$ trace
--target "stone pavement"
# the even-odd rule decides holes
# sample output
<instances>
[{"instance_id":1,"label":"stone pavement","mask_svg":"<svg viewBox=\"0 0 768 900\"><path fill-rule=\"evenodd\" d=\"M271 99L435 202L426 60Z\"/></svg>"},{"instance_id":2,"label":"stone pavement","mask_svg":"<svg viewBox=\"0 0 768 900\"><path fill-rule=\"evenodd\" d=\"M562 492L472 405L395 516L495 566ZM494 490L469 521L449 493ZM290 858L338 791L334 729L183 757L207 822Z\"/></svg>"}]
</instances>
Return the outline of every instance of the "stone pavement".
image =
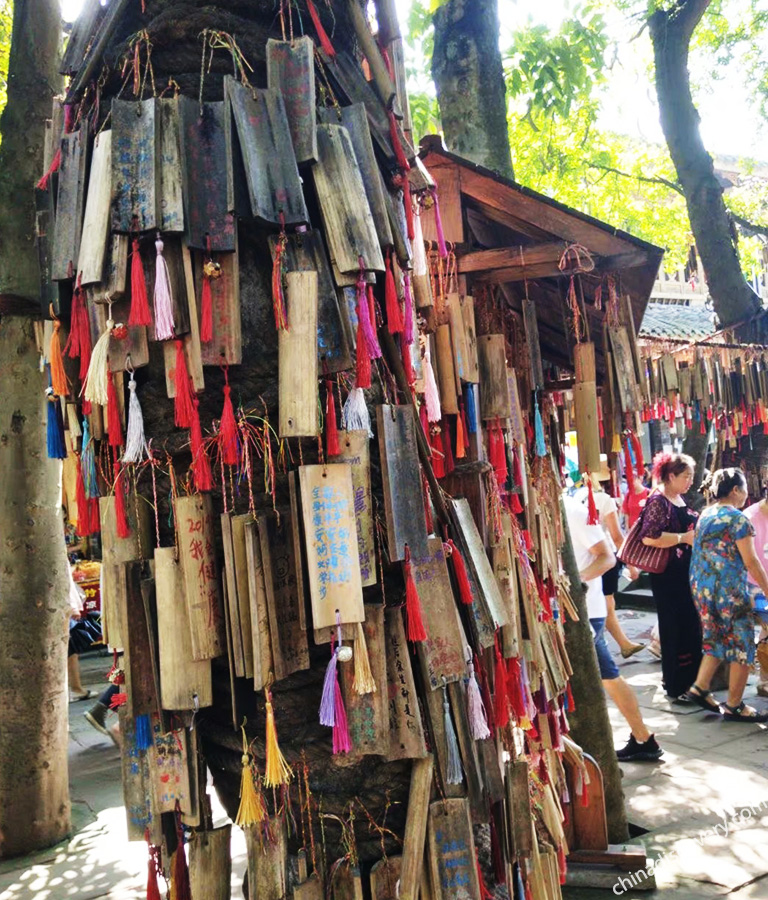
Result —
<instances>
[{"instance_id":1,"label":"stone pavement","mask_svg":"<svg viewBox=\"0 0 768 900\"><path fill-rule=\"evenodd\" d=\"M606 900L612 893L628 900L700 900L726 896L733 900L768 900L768 729L762 726L726 722L689 706L669 704L661 687L660 665L645 651L628 661L619 661L624 676L636 690L647 722L666 751L659 762L622 765L629 821L648 832L635 840L643 841L648 857L664 860L656 869L658 888L655 892L639 892L628 881L612 890L565 888L566 900ZM0 900L145 900L147 857L144 843L127 843L118 753L112 742L95 731L83 718L89 702L70 704L70 775L74 837L58 846L27 857L0 863ZM634 639L648 640L655 614L623 610L618 613L627 634ZM241 829L233 828L232 899L240 900L246 852ZM111 661L108 657L91 657L82 661L83 684L99 691ZM624 722L609 702L617 747L624 743L629 733ZM227 820L212 790L215 825ZM756 699L756 706L765 706L768 701Z\"/></svg>"}]
</instances>

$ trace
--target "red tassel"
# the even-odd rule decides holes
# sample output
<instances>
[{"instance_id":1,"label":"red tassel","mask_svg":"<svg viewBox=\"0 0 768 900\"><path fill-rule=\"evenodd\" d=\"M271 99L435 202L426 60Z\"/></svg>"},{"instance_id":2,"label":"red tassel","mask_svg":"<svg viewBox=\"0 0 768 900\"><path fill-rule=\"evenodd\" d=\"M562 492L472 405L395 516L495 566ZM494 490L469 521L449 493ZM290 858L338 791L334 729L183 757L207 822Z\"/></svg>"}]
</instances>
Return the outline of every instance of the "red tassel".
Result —
<instances>
[{"instance_id":1,"label":"red tassel","mask_svg":"<svg viewBox=\"0 0 768 900\"><path fill-rule=\"evenodd\" d=\"M193 412L190 425L190 444L192 456L191 468L195 483L196 490L200 492L212 490L212 474L207 454L204 447L199 416L199 398L193 397Z\"/></svg>"},{"instance_id":2,"label":"red tassel","mask_svg":"<svg viewBox=\"0 0 768 900\"><path fill-rule=\"evenodd\" d=\"M557 849L559 877L559 881L562 886L566 883L567 865L564 849L562 844L560 844Z\"/></svg>"},{"instance_id":3,"label":"red tassel","mask_svg":"<svg viewBox=\"0 0 768 900\"><path fill-rule=\"evenodd\" d=\"M272 277L272 296L276 330L288 329L288 320L283 285L283 274L282 270L283 258L287 242L287 237L283 229L280 234L274 253Z\"/></svg>"},{"instance_id":4,"label":"red tassel","mask_svg":"<svg viewBox=\"0 0 768 900\"><path fill-rule=\"evenodd\" d=\"M97 534L101 531L100 520L100 510L98 497L91 498L88 498L88 506L90 519L89 529L90 527L89 535Z\"/></svg>"},{"instance_id":5,"label":"red tassel","mask_svg":"<svg viewBox=\"0 0 768 900\"><path fill-rule=\"evenodd\" d=\"M399 136L397 124L393 111L391 109L388 113L390 137L397 165L402 171L404 191L407 180L407 173L410 169L410 165L405 155Z\"/></svg>"},{"instance_id":6,"label":"red tassel","mask_svg":"<svg viewBox=\"0 0 768 900\"><path fill-rule=\"evenodd\" d=\"M138 238L134 238L132 242L131 281L131 305L128 326L147 326L151 324L151 319L144 272L140 251L140 242Z\"/></svg>"},{"instance_id":7,"label":"red tassel","mask_svg":"<svg viewBox=\"0 0 768 900\"><path fill-rule=\"evenodd\" d=\"M175 813L176 821L177 847L174 856L172 879L174 888L174 900L192 900L191 890L188 867L184 847L180 805L177 799Z\"/></svg>"},{"instance_id":8,"label":"red tassel","mask_svg":"<svg viewBox=\"0 0 768 900\"><path fill-rule=\"evenodd\" d=\"M367 350L363 328L358 316L358 321L356 345L356 376L355 387L366 389L371 387L371 361Z\"/></svg>"},{"instance_id":9,"label":"red tassel","mask_svg":"<svg viewBox=\"0 0 768 900\"><path fill-rule=\"evenodd\" d=\"M326 454L329 458L340 454L340 450L336 418L335 401L332 382L329 378L325 383L326 391L326 407L325 424Z\"/></svg>"},{"instance_id":10,"label":"red tassel","mask_svg":"<svg viewBox=\"0 0 768 900\"><path fill-rule=\"evenodd\" d=\"M193 397L194 393L191 379L188 372L183 340L176 340L176 355L174 375L175 388L174 419L176 427L190 428L193 414Z\"/></svg>"},{"instance_id":11,"label":"red tassel","mask_svg":"<svg viewBox=\"0 0 768 900\"><path fill-rule=\"evenodd\" d=\"M587 508L588 510L587 525L599 525L599 516L595 502L591 474L587 470L586 477L588 492L588 499Z\"/></svg>"},{"instance_id":12,"label":"red tassel","mask_svg":"<svg viewBox=\"0 0 768 900\"><path fill-rule=\"evenodd\" d=\"M123 471L117 458L117 454L115 451L115 500L116 528L118 537L123 538L129 537L131 533L126 513L124 478L121 477Z\"/></svg>"},{"instance_id":13,"label":"red tassel","mask_svg":"<svg viewBox=\"0 0 768 900\"><path fill-rule=\"evenodd\" d=\"M110 703L109 708L115 710L119 709L122 706L127 703L128 696L126 692L120 692L113 695Z\"/></svg>"},{"instance_id":14,"label":"red tassel","mask_svg":"<svg viewBox=\"0 0 768 900\"><path fill-rule=\"evenodd\" d=\"M431 438L430 442L432 451L432 464L435 476L439 479L445 477L446 473L442 436L439 428L431 432Z\"/></svg>"},{"instance_id":15,"label":"red tassel","mask_svg":"<svg viewBox=\"0 0 768 900\"><path fill-rule=\"evenodd\" d=\"M70 359L80 357L79 377L81 381L85 379L90 361L92 346L91 334L84 294L79 278L73 294L70 328L70 333L64 351Z\"/></svg>"},{"instance_id":16,"label":"red tassel","mask_svg":"<svg viewBox=\"0 0 768 900\"><path fill-rule=\"evenodd\" d=\"M209 343L213 338L213 308L211 282L211 277L205 273L205 265L203 271L201 294L201 312L200 339L202 343Z\"/></svg>"},{"instance_id":17,"label":"red tassel","mask_svg":"<svg viewBox=\"0 0 768 900\"><path fill-rule=\"evenodd\" d=\"M50 177L60 169L61 159L61 147L60 144L56 151L48 170L40 179L36 184L36 188L42 190L48 190L50 179Z\"/></svg>"},{"instance_id":18,"label":"red tassel","mask_svg":"<svg viewBox=\"0 0 768 900\"><path fill-rule=\"evenodd\" d=\"M510 717L506 670L499 646L497 637L495 644L494 696L494 719L498 728L504 728L509 722Z\"/></svg>"},{"instance_id":19,"label":"red tassel","mask_svg":"<svg viewBox=\"0 0 768 900\"><path fill-rule=\"evenodd\" d=\"M475 849L477 875L480 888L480 894L481 900L493 900L494 895L489 890L485 883L477 849Z\"/></svg>"},{"instance_id":20,"label":"red tassel","mask_svg":"<svg viewBox=\"0 0 768 900\"><path fill-rule=\"evenodd\" d=\"M526 551L530 553L534 548L532 537L528 529L522 529L522 535Z\"/></svg>"},{"instance_id":21,"label":"red tassel","mask_svg":"<svg viewBox=\"0 0 768 900\"><path fill-rule=\"evenodd\" d=\"M460 601L467 606L473 603L473 596L465 564L459 550L453 541L448 539L447 543L450 549L450 558L459 591Z\"/></svg>"},{"instance_id":22,"label":"red tassel","mask_svg":"<svg viewBox=\"0 0 768 900\"><path fill-rule=\"evenodd\" d=\"M407 342L404 332L400 334L400 343L401 357L406 378L409 387L413 387L416 379L413 369L410 346Z\"/></svg>"},{"instance_id":23,"label":"red tassel","mask_svg":"<svg viewBox=\"0 0 768 900\"><path fill-rule=\"evenodd\" d=\"M239 461L237 429L231 397L231 389L227 380L223 388L224 402L219 431L219 442L221 462L226 465L237 465ZM225 372L225 379L228 377Z\"/></svg>"},{"instance_id":24,"label":"red tassel","mask_svg":"<svg viewBox=\"0 0 768 900\"><path fill-rule=\"evenodd\" d=\"M395 334L402 333L404 329L403 319L399 301L397 295L395 282L392 267L391 250L387 250L385 268L385 301L387 320L387 324L390 334Z\"/></svg>"},{"instance_id":25,"label":"red tassel","mask_svg":"<svg viewBox=\"0 0 768 900\"><path fill-rule=\"evenodd\" d=\"M495 423L489 428L489 460L495 471L499 486L502 490L507 482L508 471L504 438L498 418Z\"/></svg>"},{"instance_id":26,"label":"red tassel","mask_svg":"<svg viewBox=\"0 0 768 900\"><path fill-rule=\"evenodd\" d=\"M412 642L423 641L427 639L427 633L423 621L420 600L413 577L410 560L411 556L409 549L406 545L405 551L404 572L406 588L406 598L405 602L407 639Z\"/></svg>"},{"instance_id":27,"label":"red tassel","mask_svg":"<svg viewBox=\"0 0 768 900\"><path fill-rule=\"evenodd\" d=\"M119 405L112 372L108 373L107 407L108 419L108 442L110 447L119 447L123 445L124 441Z\"/></svg>"},{"instance_id":28,"label":"red tassel","mask_svg":"<svg viewBox=\"0 0 768 900\"><path fill-rule=\"evenodd\" d=\"M572 693L570 681L569 680L567 687L566 698L567 696L567 710L570 715L576 710L574 699Z\"/></svg>"},{"instance_id":29,"label":"red tassel","mask_svg":"<svg viewBox=\"0 0 768 900\"><path fill-rule=\"evenodd\" d=\"M523 478L518 445L516 445L513 454L513 481L516 487L522 488L523 484Z\"/></svg>"},{"instance_id":30,"label":"red tassel","mask_svg":"<svg viewBox=\"0 0 768 900\"><path fill-rule=\"evenodd\" d=\"M328 56L332 58L335 57L336 53L326 32L322 24L316 8L312 0L307 0L307 7L323 51Z\"/></svg>"},{"instance_id":31,"label":"red tassel","mask_svg":"<svg viewBox=\"0 0 768 900\"><path fill-rule=\"evenodd\" d=\"M520 495L516 492L511 492L509 495L509 508L511 513L518 515L523 512L523 507L520 501Z\"/></svg>"},{"instance_id":32,"label":"red tassel","mask_svg":"<svg viewBox=\"0 0 768 900\"><path fill-rule=\"evenodd\" d=\"M147 900L162 900L158 884L157 877L159 866L158 862L159 849L153 846L150 839L149 830L145 829L145 837L148 847L148 870L147 889L146 896Z\"/></svg>"}]
</instances>

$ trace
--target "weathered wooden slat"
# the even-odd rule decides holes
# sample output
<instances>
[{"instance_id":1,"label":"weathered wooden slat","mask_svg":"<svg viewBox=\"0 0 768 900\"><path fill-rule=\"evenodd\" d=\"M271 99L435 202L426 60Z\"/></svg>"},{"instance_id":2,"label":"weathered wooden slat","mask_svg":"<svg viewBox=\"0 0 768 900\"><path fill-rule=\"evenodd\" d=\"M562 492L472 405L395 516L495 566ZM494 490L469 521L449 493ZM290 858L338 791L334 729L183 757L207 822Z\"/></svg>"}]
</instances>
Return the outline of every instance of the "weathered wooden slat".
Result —
<instances>
[{"instance_id":1,"label":"weathered wooden slat","mask_svg":"<svg viewBox=\"0 0 768 900\"><path fill-rule=\"evenodd\" d=\"M541 358L536 303L526 298L522 302L522 307L527 350L529 354L532 388L536 390L543 389L544 385L543 367Z\"/></svg>"},{"instance_id":2,"label":"weathered wooden slat","mask_svg":"<svg viewBox=\"0 0 768 900\"><path fill-rule=\"evenodd\" d=\"M197 830L189 845L189 869L191 896L209 900L231 900L231 876L232 862L230 846L232 825L229 823L212 830Z\"/></svg>"},{"instance_id":3,"label":"weathered wooden slat","mask_svg":"<svg viewBox=\"0 0 768 900\"><path fill-rule=\"evenodd\" d=\"M158 214L159 186L159 133L156 101L152 99L141 101L126 101L114 99L112 103L112 217L111 226L114 231L125 233L158 229L160 222Z\"/></svg>"},{"instance_id":4,"label":"weathered wooden slat","mask_svg":"<svg viewBox=\"0 0 768 900\"><path fill-rule=\"evenodd\" d=\"M400 900L399 884L402 866L402 856L390 856L376 862L372 867L370 873L370 884L372 900Z\"/></svg>"},{"instance_id":5,"label":"weathered wooden slat","mask_svg":"<svg viewBox=\"0 0 768 900\"><path fill-rule=\"evenodd\" d=\"M473 834L468 803L467 799L447 798L430 804L428 836L433 889L437 900L478 900L480 892Z\"/></svg>"},{"instance_id":6,"label":"weathered wooden slat","mask_svg":"<svg viewBox=\"0 0 768 900\"><path fill-rule=\"evenodd\" d=\"M195 799L193 792L192 774L188 751L186 730L182 728L163 733L158 724L153 736L154 740L148 751L150 777L155 799L155 809L160 813L172 813L178 801L182 813L194 813Z\"/></svg>"},{"instance_id":7,"label":"weathered wooden slat","mask_svg":"<svg viewBox=\"0 0 768 900\"><path fill-rule=\"evenodd\" d=\"M505 769L507 827L508 831L508 845L513 856L518 859L530 857L532 847L531 812L529 788L529 774L528 763L523 758L507 763Z\"/></svg>"},{"instance_id":8,"label":"weathered wooden slat","mask_svg":"<svg viewBox=\"0 0 768 900\"><path fill-rule=\"evenodd\" d=\"M61 143L61 162L58 174L58 187L51 266L51 277L53 281L64 280L74 277L79 256L85 188L85 174L87 166L87 136L85 127L63 137Z\"/></svg>"},{"instance_id":9,"label":"weathered wooden slat","mask_svg":"<svg viewBox=\"0 0 768 900\"><path fill-rule=\"evenodd\" d=\"M157 113L159 117L159 179L158 206L161 232L184 232L183 171L181 159L180 134L180 115L178 98L163 98L158 101Z\"/></svg>"},{"instance_id":10,"label":"weathered wooden slat","mask_svg":"<svg viewBox=\"0 0 768 900\"><path fill-rule=\"evenodd\" d=\"M270 817L269 824L272 840L267 840L263 835L263 831L259 825L245 827L246 844L248 860L248 881L251 895L260 900L285 900L287 888L287 850L285 821L281 816Z\"/></svg>"},{"instance_id":11,"label":"weathered wooden slat","mask_svg":"<svg viewBox=\"0 0 768 900\"><path fill-rule=\"evenodd\" d=\"M389 557L392 561L404 559L407 544L414 559L428 556L427 532L413 410L412 406L377 406L377 418L387 530Z\"/></svg>"},{"instance_id":12,"label":"weathered wooden slat","mask_svg":"<svg viewBox=\"0 0 768 900\"><path fill-rule=\"evenodd\" d=\"M616 376L616 380L622 412L626 413L639 410L642 405L642 395L635 374L634 361L628 333L624 326L608 328L612 347ZM585 381L596 380L584 378Z\"/></svg>"},{"instance_id":13,"label":"weathered wooden slat","mask_svg":"<svg viewBox=\"0 0 768 900\"><path fill-rule=\"evenodd\" d=\"M103 278L109 231L111 191L111 154L112 130L106 130L97 135L94 141L91 166L77 271L84 285L101 282Z\"/></svg>"},{"instance_id":14,"label":"weathered wooden slat","mask_svg":"<svg viewBox=\"0 0 768 900\"><path fill-rule=\"evenodd\" d=\"M258 527L255 521L245 523L246 557L248 576L253 649L254 653L254 690L261 690L268 681L269 674L273 669L268 603L265 578Z\"/></svg>"},{"instance_id":15,"label":"weathered wooden slat","mask_svg":"<svg viewBox=\"0 0 768 900\"><path fill-rule=\"evenodd\" d=\"M235 677L246 677L244 649L244 630L241 626L237 579L235 569L232 527L232 513L223 513L220 518L224 559L224 571L223 576L226 580L227 589L225 595L228 611L229 632L232 650ZM250 628L248 635L250 637Z\"/></svg>"},{"instance_id":16,"label":"weathered wooden slat","mask_svg":"<svg viewBox=\"0 0 768 900\"><path fill-rule=\"evenodd\" d=\"M391 191L387 189L379 169L379 178L381 182L387 216L392 234L395 255L400 265L405 269L412 269L414 252L412 243L408 236L408 227L405 215L402 190Z\"/></svg>"},{"instance_id":17,"label":"weathered wooden slat","mask_svg":"<svg viewBox=\"0 0 768 900\"><path fill-rule=\"evenodd\" d=\"M198 316L192 265L191 251L183 244L181 249L183 272L183 299L187 305L189 321L189 332L183 336L186 364L195 392L201 392L205 386L198 321ZM166 383L166 393L169 398L175 398L176 394L175 372L176 356L175 341L163 342Z\"/></svg>"},{"instance_id":18,"label":"weathered wooden slat","mask_svg":"<svg viewBox=\"0 0 768 900\"><path fill-rule=\"evenodd\" d=\"M389 716L390 747L387 760L404 759L421 759L427 756L427 751L424 732L402 618L402 613L400 609L385 610L385 626Z\"/></svg>"},{"instance_id":19,"label":"weathered wooden slat","mask_svg":"<svg viewBox=\"0 0 768 900\"><path fill-rule=\"evenodd\" d=\"M384 271L384 262L370 209L349 134L344 127L334 125L319 125L318 130L318 162L312 170L331 257L342 273L358 272L360 257L366 270Z\"/></svg>"},{"instance_id":20,"label":"weathered wooden slat","mask_svg":"<svg viewBox=\"0 0 768 900\"><path fill-rule=\"evenodd\" d=\"M573 390L574 408L576 425L579 466L581 471L588 470L598 472L600 468L600 442L596 384L592 382L574 384Z\"/></svg>"},{"instance_id":21,"label":"weathered wooden slat","mask_svg":"<svg viewBox=\"0 0 768 900\"><path fill-rule=\"evenodd\" d=\"M276 226L309 224L309 217L305 203L282 95L276 90L249 89L230 77L225 77L226 103L235 125L250 198L251 214L256 219ZM228 190L228 204L231 211L235 209L233 184L230 179ZM238 152L232 145L232 153Z\"/></svg>"},{"instance_id":22,"label":"weathered wooden slat","mask_svg":"<svg viewBox=\"0 0 768 900\"><path fill-rule=\"evenodd\" d=\"M285 296L287 311L288 327L278 330L279 387L278 404L280 437L308 437L319 434L318 391L317 316L318 312L317 273L309 271L287 272Z\"/></svg>"},{"instance_id":23,"label":"weathered wooden slat","mask_svg":"<svg viewBox=\"0 0 768 900\"><path fill-rule=\"evenodd\" d=\"M231 518L233 558L237 589L238 607L243 648L245 677L252 678L254 674L254 648L252 638L252 629L245 531L245 525L253 519L249 513L244 515L235 515Z\"/></svg>"},{"instance_id":24,"label":"weathered wooden slat","mask_svg":"<svg viewBox=\"0 0 768 900\"><path fill-rule=\"evenodd\" d=\"M202 112L198 100L183 96L179 98L181 119L181 142L184 171L183 186L184 190L187 245L193 249L213 252L232 253L236 248L236 231L234 218L228 210L225 131L224 126L224 102L202 103Z\"/></svg>"},{"instance_id":25,"label":"weathered wooden slat","mask_svg":"<svg viewBox=\"0 0 768 900\"><path fill-rule=\"evenodd\" d=\"M437 186L437 193L443 231L445 240L456 243L461 243L465 240L461 196L462 178L463 174L456 165L431 166L429 170ZM434 209L430 204L421 213L421 224L424 240L431 242L437 242L437 233Z\"/></svg>"},{"instance_id":26,"label":"weathered wooden slat","mask_svg":"<svg viewBox=\"0 0 768 900\"><path fill-rule=\"evenodd\" d=\"M128 841L143 841L148 828L152 842L162 840L161 815L154 810L154 794L152 790L147 753L137 749L135 745L135 724L124 705L119 711L120 735L127 749L125 753L120 753L124 804L126 815Z\"/></svg>"},{"instance_id":27,"label":"weathered wooden slat","mask_svg":"<svg viewBox=\"0 0 768 900\"><path fill-rule=\"evenodd\" d=\"M476 822L488 822L487 802L483 797L484 785L479 754L479 744L474 741L470 730L466 689L462 680L449 683L447 690L452 712L456 734L466 780L467 790L472 818Z\"/></svg>"},{"instance_id":28,"label":"weathered wooden slat","mask_svg":"<svg viewBox=\"0 0 768 900\"><path fill-rule=\"evenodd\" d=\"M139 561L129 561L120 565L120 576L124 581L122 599L125 605L120 618L128 626L123 629L123 639L126 703L129 714L134 718L141 715L151 716L160 712L158 679L156 679L155 653L153 643L154 628L148 618L142 593L142 573L143 563Z\"/></svg>"},{"instance_id":29,"label":"weathered wooden slat","mask_svg":"<svg viewBox=\"0 0 768 900\"><path fill-rule=\"evenodd\" d=\"M373 508L370 479L370 448L368 431L359 431L341 432L339 436L340 452L337 456L329 456L329 462L342 462L351 465L357 529L357 540L362 586L366 587L376 583L377 579L374 535Z\"/></svg>"},{"instance_id":30,"label":"weathered wooden slat","mask_svg":"<svg viewBox=\"0 0 768 900\"><path fill-rule=\"evenodd\" d=\"M48 190L35 189L36 223L36 237L41 283L40 304L42 316L49 316L49 307L53 306L55 315L60 315L59 296L59 285L51 279L52 271L52 257L55 222L54 188L50 185Z\"/></svg>"},{"instance_id":31,"label":"weathered wooden slat","mask_svg":"<svg viewBox=\"0 0 768 900\"><path fill-rule=\"evenodd\" d=\"M491 617L495 626L498 627L509 623L509 618L480 535L468 503L465 498L451 500L456 525L462 541L468 552L465 562L472 570L480 591L480 602L484 605Z\"/></svg>"},{"instance_id":32,"label":"weathered wooden slat","mask_svg":"<svg viewBox=\"0 0 768 900\"><path fill-rule=\"evenodd\" d=\"M435 335L435 359L440 395L440 404L442 412L446 414L455 414L459 412L456 384L456 375L454 361L453 347L451 337L451 327L448 323L438 326Z\"/></svg>"},{"instance_id":33,"label":"weathered wooden slat","mask_svg":"<svg viewBox=\"0 0 768 900\"><path fill-rule=\"evenodd\" d=\"M430 796L433 778L434 761L431 754L425 758L415 760L412 767L403 843L400 880L400 900L417 900L425 862L425 848Z\"/></svg>"},{"instance_id":34,"label":"weathered wooden slat","mask_svg":"<svg viewBox=\"0 0 768 900\"><path fill-rule=\"evenodd\" d=\"M217 255L216 260L221 264L221 277L210 280L213 321L213 336L211 341L201 345L202 366L240 365L242 361L242 330L240 300L239 269L237 252ZM207 255L196 251L193 256L194 277L198 317L201 309L202 282L202 268Z\"/></svg>"},{"instance_id":35,"label":"weathered wooden slat","mask_svg":"<svg viewBox=\"0 0 768 900\"><path fill-rule=\"evenodd\" d=\"M487 334L478 337L478 355L480 378L480 415L482 419L489 420L497 418L506 418L509 414L510 402L507 378L505 339L503 334Z\"/></svg>"},{"instance_id":36,"label":"weathered wooden slat","mask_svg":"<svg viewBox=\"0 0 768 900\"><path fill-rule=\"evenodd\" d=\"M297 165L314 163L317 159L315 85L314 42L309 36L302 36L290 41L268 40L266 52L268 89L279 91L283 98Z\"/></svg>"}]
</instances>

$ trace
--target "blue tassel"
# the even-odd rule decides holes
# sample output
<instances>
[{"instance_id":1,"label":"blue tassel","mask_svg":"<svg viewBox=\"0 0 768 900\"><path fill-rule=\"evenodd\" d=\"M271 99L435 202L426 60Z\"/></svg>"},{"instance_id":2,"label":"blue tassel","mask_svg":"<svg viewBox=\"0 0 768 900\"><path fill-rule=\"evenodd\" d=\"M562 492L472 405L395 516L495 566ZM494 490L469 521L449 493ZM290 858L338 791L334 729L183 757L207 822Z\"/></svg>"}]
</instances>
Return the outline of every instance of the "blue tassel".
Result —
<instances>
[{"instance_id":1,"label":"blue tassel","mask_svg":"<svg viewBox=\"0 0 768 900\"><path fill-rule=\"evenodd\" d=\"M65 459L67 455L64 436L64 424L59 399L49 396L47 403L47 454L49 459Z\"/></svg>"},{"instance_id":2,"label":"blue tassel","mask_svg":"<svg viewBox=\"0 0 768 900\"><path fill-rule=\"evenodd\" d=\"M136 717L135 722L135 734L134 741L136 749L141 750L147 750L152 744L153 740L150 725L150 719L148 714L143 714Z\"/></svg>"},{"instance_id":3,"label":"blue tassel","mask_svg":"<svg viewBox=\"0 0 768 900\"><path fill-rule=\"evenodd\" d=\"M694 414L694 418L697 423L700 423L701 419L701 414L700 401L695 399L694 404L694 408L695 412Z\"/></svg>"},{"instance_id":4,"label":"blue tassel","mask_svg":"<svg viewBox=\"0 0 768 900\"><path fill-rule=\"evenodd\" d=\"M535 407L535 435L536 455L539 457L545 457L547 453L546 445L544 435L543 423L539 407L538 400L536 400Z\"/></svg>"},{"instance_id":5,"label":"blue tassel","mask_svg":"<svg viewBox=\"0 0 768 900\"><path fill-rule=\"evenodd\" d=\"M88 419L85 417L83 423L82 447L81 462L86 496L89 498L99 498L99 493L95 460L94 443L90 436Z\"/></svg>"},{"instance_id":6,"label":"blue tassel","mask_svg":"<svg viewBox=\"0 0 768 900\"><path fill-rule=\"evenodd\" d=\"M525 890L519 865L515 865L515 900L525 900Z\"/></svg>"},{"instance_id":7,"label":"blue tassel","mask_svg":"<svg viewBox=\"0 0 768 900\"><path fill-rule=\"evenodd\" d=\"M474 385L468 383L466 391L466 411L467 429L470 434L475 434L477 431L477 417L476 404L474 390Z\"/></svg>"},{"instance_id":8,"label":"blue tassel","mask_svg":"<svg viewBox=\"0 0 768 900\"><path fill-rule=\"evenodd\" d=\"M629 437L627 440L627 446L629 453L630 458L633 469L637 468L636 467L636 455L634 449L632 440Z\"/></svg>"}]
</instances>

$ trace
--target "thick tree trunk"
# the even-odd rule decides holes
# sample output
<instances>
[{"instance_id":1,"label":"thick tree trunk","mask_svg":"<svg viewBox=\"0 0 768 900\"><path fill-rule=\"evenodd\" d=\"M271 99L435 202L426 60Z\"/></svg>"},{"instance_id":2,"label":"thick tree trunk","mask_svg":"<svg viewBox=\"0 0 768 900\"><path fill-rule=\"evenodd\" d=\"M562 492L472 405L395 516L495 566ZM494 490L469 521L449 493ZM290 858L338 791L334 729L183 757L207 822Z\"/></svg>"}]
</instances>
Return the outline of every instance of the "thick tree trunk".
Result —
<instances>
[{"instance_id":1,"label":"thick tree trunk","mask_svg":"<svg viewBox=\"0 0 768 900\"><path fill-rule=\"evenodd\" d=\"M712 0L681 0L670 9L655 11L648 20L654 50L656 83L661 123L686 201L691 226L706 275L715 310L724 326L749 318L759 307L759 300L744 278L733 236L730 219L723 200L722 189L715 176L712 158L704 146L699 129L699 115L691 95L688 67L689 43L693 33Z\"/></svg>"},{"instance_id":2,"label":"thick tree trunk","mask_svg":"<svg viewBox=\"0 0 768 900\"><path fill-rule=\"evenodd\" d=\"M450 150L512 179L513 173L508 137L506 89L499 45L499 26L497 0L448 0L434 15L435 36L432 63L432 74L437 93L446 144Z\"/></svg>"},{"instance_id":3,"label":"thick tree trunk","mask_svg":"<svg viewBox=\"0 0 768 900\"><path fill-rule=\"evenodd\" d=\"M34 236L33 186L43 166L44 119L50 115L52 95L58 80L56 69L61 32L58 0L15 0L7 105L0 123L3 139L0 151L0 368L3 377L0 395L0 857L10 857L52 845L66 836L70 826L67 760L68 701L66 680L67 564L59 504L61 463L48 460L46 451L44 378L39 371L32 316L18 315L26 300L36 310L39 282Z\"/></svg>"}]
</instances>

